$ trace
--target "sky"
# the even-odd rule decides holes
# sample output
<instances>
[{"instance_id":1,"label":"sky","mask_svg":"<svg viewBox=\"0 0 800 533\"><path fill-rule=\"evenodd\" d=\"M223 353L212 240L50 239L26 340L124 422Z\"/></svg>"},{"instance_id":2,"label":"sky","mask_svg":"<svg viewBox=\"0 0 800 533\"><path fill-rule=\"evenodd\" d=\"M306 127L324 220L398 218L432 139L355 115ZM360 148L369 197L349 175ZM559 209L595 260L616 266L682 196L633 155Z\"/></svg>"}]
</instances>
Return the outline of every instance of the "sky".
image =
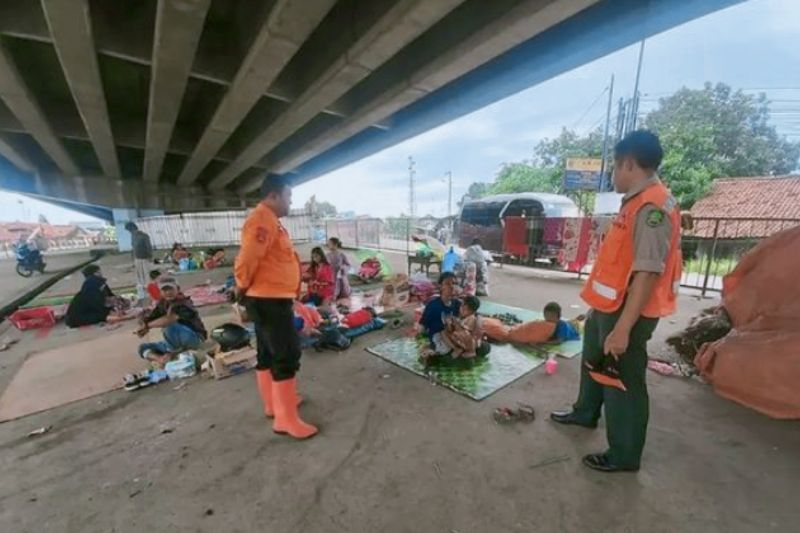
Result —
<instances>
[{"instance_id":1,"label":"sky","mask_svg":"<svg viewBox=\"0 0 800 533\"><path fill-rule=\"evenodd\" d=\"M447 215L447 172L453 172L453 209L470 184L478 181L491 182L502 164L530 158L535 145L543 139L556 136L564 126L583 134L603 124L607 101L605 92L612 73L615 77L614 100L632 95L639 44L623 49L352 164L295 188L294 207L302 206L311 196L334 204L340 210L375 216L390 216L408 212L408 157L414 157L416 173L416 214ZM682 87L699 88L707 81L724 83L755 93L762 89L774 103L773 110L782 111L800 108L800 48L796 41L800 31L800 0L752 0L688 23L646 40L640 90L643 94L642 110L652 109L660 98ZM0 220L36 220L41 212L52 224L91 219L87 216L26 197L0 191ZM800 141L800 115L776 113L773 119L778 131Z\"/></svg>"}]
</instances>

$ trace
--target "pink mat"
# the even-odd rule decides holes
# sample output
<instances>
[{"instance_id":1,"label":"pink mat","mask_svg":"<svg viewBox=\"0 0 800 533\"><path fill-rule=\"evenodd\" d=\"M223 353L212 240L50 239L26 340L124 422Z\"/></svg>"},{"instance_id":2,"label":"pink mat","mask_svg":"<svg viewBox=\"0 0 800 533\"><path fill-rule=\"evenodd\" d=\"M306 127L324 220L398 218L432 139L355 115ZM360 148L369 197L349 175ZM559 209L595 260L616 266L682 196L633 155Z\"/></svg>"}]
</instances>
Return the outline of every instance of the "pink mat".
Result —
<instances>
[{"instance_id":1,"label":"pink mat","mask_svg":"<svg viewBox=\"0 0 800 533\"><path fill-rule=\"evenodd\" d=\"M141 340L127 330L107 334L100 338L50 350L30 355L15 376L0 399L0 421L11 420L120 388L124 374L144 370L147 364L137 356L137 347Z\"/></svg>"},{"instance_id":2,"label":"pink mat","mask_svg":"<svg viewBox=\"0 0 800 533\"><path fill-rule=\"evenodd\" d=\"M222 285L213 286L215 285L207 286L203 285L183 290L183 294L191 298L193 303L196 307L200 307L210 305L228 303L227 296L223 293L218 292Z\"/></svg>"}]
</instances>

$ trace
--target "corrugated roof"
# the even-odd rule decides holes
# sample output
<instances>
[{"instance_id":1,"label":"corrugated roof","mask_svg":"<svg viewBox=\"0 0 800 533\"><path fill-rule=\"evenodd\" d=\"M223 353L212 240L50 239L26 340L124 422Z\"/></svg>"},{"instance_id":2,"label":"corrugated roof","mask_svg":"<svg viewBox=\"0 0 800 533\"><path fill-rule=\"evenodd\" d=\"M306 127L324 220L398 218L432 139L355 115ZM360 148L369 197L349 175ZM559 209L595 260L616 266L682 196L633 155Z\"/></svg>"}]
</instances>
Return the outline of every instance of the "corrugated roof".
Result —
<instances>
[{"instance_id":1,"label":"corrugated roof","mask_svg":"<svg viewBox=\"0 0 800 533\"><path fill-rule=\"evenodd\" d=\"M795 220L800 224L800 174L776 177L757 177L721 178L714 181L711 192L693 205L691 212L694 219L698 219L693 236L708 238L713 237L717 222L703 219L725 219L718 224L717 237L729 239L734 238L766 237L788 227L792 227L797 224L789 221Z\"/></svg>"}]
</instances>

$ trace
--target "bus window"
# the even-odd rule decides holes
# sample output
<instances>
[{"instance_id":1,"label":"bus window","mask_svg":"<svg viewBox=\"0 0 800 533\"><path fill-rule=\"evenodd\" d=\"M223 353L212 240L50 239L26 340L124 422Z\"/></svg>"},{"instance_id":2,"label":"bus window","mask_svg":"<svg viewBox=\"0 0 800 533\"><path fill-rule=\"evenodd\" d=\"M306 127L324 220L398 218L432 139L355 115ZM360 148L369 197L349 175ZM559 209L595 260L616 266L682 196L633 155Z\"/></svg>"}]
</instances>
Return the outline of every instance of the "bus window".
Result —
<instances>
[{"instance_id":1,"label":"bus window","mask_svg":"<svg viewBox=\"0 0 800 533\"><path fill-rule=\"evenodd\" d=\"M539 217L544 215L544 210L542 205L539 201L530 199L516 199L518 200L513 200L503 214L504 217L509 216L522 216L524 211L525 216L532 217Z\"/></svg>"},{"instance_id":2,"label":"bus window","mask_svg":"<svg viewBox=\"0 0 800 533\"><path fill-rule=\"evenodd\" d=\"M479 226L495 226L499 225L499 219L500 213L505 205L505 202L493 202L489 203L479 202L474 202L464 206L461 217L461 222L467 224Z\"/></svg>"}]
</instances>

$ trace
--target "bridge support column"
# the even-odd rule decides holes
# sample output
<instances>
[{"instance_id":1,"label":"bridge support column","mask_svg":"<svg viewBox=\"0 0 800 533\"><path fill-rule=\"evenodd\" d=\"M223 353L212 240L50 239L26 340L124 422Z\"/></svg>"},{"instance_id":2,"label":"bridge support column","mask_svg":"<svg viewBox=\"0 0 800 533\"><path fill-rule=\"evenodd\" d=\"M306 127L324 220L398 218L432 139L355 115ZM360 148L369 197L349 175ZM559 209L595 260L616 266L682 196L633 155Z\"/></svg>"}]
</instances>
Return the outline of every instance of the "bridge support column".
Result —
<instances>
[{"instance_id":1,"label":"bridge support column","mask_svg":"<svg viewBox=\"0 0 800 533\"><path fill-rule=\"evenodd\" d=\"M118 249L122 252L128 252L132 250L131 234L125 228L125 224L132 221L135 222L138 218L164 215L164 211L155 209L119 208L114 208L112 211L118 242Z\"/></svg>"}]
</instances>

